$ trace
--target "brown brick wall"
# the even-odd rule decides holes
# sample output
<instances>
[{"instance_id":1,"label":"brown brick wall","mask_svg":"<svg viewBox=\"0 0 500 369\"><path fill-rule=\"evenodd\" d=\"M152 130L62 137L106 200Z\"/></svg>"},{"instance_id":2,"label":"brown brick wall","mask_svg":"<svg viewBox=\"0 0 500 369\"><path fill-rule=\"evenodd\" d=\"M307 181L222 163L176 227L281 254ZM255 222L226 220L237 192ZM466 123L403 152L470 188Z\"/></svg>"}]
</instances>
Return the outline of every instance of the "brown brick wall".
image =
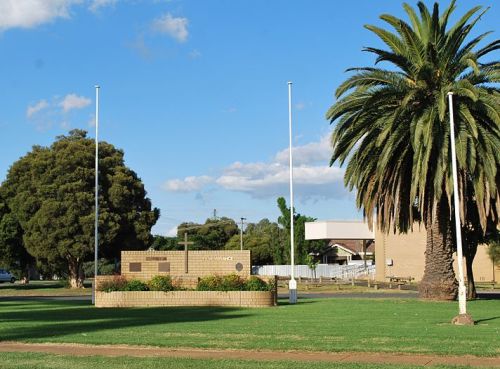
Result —
<instances>
[{"instance_id":1,"label":"brown brick wall","mask_svg":"<svg viewBox=\"0 0 500 369\"><path fill-rule=\"evenodd\" d=\"M95 307L139 307L162 306L225 306L248 307L269 307L275 305L275 297L273 292L267 291L231 291L227 292L209 291L181 291L163 292L155 291L133 292L127 292L123 291L106 293L97 291L96 296Z\"/></svg>"},{"instance_id":2,"label":"brown brick wall","mask_svg":"<svg viewBox=\"0 0 500 369\"><path fill-rule=\"evenodd\" d=\"M407 234L384 234L377 229L375 237L376 279L380 281L387 281L387 276L409 277L413 277L418 283L423 277L425 262L426 232L425 227L421 227L415 226L414 231ZM500 268L496 268L496 273L494 277L493 265L487 254L487 247L484 245L479 245L473 265L474 278L476 282L488 282L494 279L500 280ZM455 259L454 268L458 274L458 270L455 253ZM393 264L391 267L386 264L388 259L392 260Z\"/></svg>"},{"instance_id":3,"label":"brown brick wall","mask_svg":"<svg viewBox=\"0 0 500 369\"><path fill-rule=\"evenodd\" d=\"M250 251L246 250L241 251L233 250L220 250L215 251L188 251L188 273L185 273L184 260L184 251L122 251L121 256L121 274L128 278L134 278L142 280L148 280L157 275L170 275L174 278L178 276L195 277L204 276L214 274L224 275L234 273L244 276L250 275ZM169 263L169 271L165 272L159 271L159 263ZM130 271L130 263L137 267L136 263L140 263L141 271ZM237 268L238 263L241 269Z\"/></svg>"}]
</instances>

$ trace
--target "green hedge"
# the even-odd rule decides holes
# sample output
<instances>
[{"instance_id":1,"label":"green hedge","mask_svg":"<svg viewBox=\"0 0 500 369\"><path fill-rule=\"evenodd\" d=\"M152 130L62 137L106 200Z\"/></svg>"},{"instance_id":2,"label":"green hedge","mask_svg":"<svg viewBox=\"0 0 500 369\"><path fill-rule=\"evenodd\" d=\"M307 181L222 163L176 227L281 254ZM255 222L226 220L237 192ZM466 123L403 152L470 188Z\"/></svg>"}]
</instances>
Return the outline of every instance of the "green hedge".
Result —
<instances>
[{"instance_id":1,"label":"green hedge","mask_svg":"<svg viewBox=\"0 0 500 369\"><path fill-rule=\"evenodd\" d=\"M155 276L148 283L150 290L155 291L162 291L166 292L175 290L175 286L173 285L172 280L170 276Z\"/></svg>"},{"instance_id":2,"label":"green hedge","mask_svg":"<svg viewBox=\"0 0 500 369\"><path fill-rule=\"evenodd\" d=\"M200 278L198 282L196 290L201 291L270 291L274 290L274 283L265 281L256 276L251 276L245 279L236 274L224 275L226 276L212 275ZM123 276L116 276L111 279L104 281L99 284L98 290L102 292L125 291L162 291L167 292L177 290L185 290L174 285L170 276L155 276L147 283L134 279L127 281Z\"/></svg>"},{"instance_id":3,"label":"green hedge","mask_svg":"<svg viewBox=\"0 0 500 369\"><path fill-rule=\"evenodd\" d=\"M235 274L231 274L223 276L213 275L201 278L198 280L197 290L202 291L269 291L274 289L274 283L267 283L263 280L255 276L250 276L247 280Z\"/></svg>"}]
</instances>

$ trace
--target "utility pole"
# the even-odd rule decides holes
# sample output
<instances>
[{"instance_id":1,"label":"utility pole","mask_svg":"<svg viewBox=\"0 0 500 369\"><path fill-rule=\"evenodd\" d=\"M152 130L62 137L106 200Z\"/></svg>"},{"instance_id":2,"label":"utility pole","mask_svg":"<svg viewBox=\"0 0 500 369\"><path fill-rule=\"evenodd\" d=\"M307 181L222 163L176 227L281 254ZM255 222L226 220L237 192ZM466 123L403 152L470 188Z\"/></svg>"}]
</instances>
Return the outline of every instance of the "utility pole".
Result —
<instances>
[{"instance_id":1,"label":"utility pole","mask_svg":"<svg viewBox=\"0 0 500 369\"><path fill-rule=\"evenodd\" d=\"M464 282L463 257L461 232L460 209L460 205L458 187L458 182L456 158L454 121L453 108L453 92L448 93L449 104L450 126L451 155L454 193L454 205L455 225L456 237L458 272L458 276L459 288L458 292L459 304L459 315L452 320L453 323L459 325L474 325L474 322L471 316L466 312L466 288Z\"/></svg>"},{"instance_id":2,"label":"utility pole","mask_svg":"<svg viewBox=\"0 0 500 369\"><path fill-rule=\"evenodd\" d=\"M292 82L288 82L288 102L289 124L289 171L290 177L289 181L290 189L290 246L291 276L289 283L289 303L294 305L297 301L297 285L296 281L294 277L294 270L295 266L294 259L294 251L295 247L294 240L294 209L293 186L293 166L292 143Z\"/></svg>"},{"instance_id":3,"label":"utility pole","mask_svg":"<svg viewBox=\"0 0 500 369\"><path fill-rule=\"evenodd\" d=\"M243 232L244 220L246 220L247 219L243 217L239 218L241 219L240 238L240 251L244 250L243 249Z\"/></svg>"},{"instance_id":4,"label":"utility pole","mask_svg":"<svg viewBox=\"0 0 500 369\"><path fill-rule=\"evenodd\" d=\"M94 229L95 227L94 237L95 241L94 246L95 251L94 260L94 278L92 298L92 304L95 304L95 299L96 285L98 273L98 238L99 234L98 231L99 205L98 198L99 194L98 181L98 138L99 116L99 92L100 86L96 85L95 87L96 99L95 122L95 220Z\"/></svg>"}]
</instances>

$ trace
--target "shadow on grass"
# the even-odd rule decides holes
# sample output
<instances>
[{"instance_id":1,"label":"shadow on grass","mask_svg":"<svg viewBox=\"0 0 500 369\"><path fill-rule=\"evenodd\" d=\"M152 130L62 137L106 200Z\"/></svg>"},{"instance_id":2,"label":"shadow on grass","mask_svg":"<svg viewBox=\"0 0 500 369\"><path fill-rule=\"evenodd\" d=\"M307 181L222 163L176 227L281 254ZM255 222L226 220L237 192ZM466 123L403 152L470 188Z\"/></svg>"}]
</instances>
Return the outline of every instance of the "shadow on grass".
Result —
<instances>
[{"instance_id":1,"label":"shadow on grass","mask_svg":"<svg viewBox=\"0 0 500 369\"><path fill-rule=\"evenodd\" d=\"M64 289L68 287L64 281L34 281L27 284L15 283L16 284L6 283L0 283L0 291L6 291L13 290L11 291L34 290L57 289ZM85 282L84 285L85 288L91 288L93 283L89 282Z\"/></svg>"},{"instance_id":2,"label":"shadow on grass","mask_svg":"<svg viewBox=\"0 0 500 369\"><path fill-rule=\"evenodd\" d=\"M476 320L475 323L478 324L489 321L500 319L500 316L496 316L494 317L488 318Z\"/></svg>"},{"instance_id":3,"label":"shadow on grass","mask_svg":"<svg viewBox=\"0 0 500 369\"><path fill-rule=\"evenodd\" d=\"M189 322L200 322L231 319L249 316L249 311L239 314L234 312L242 309L222 307L185 307L133 308L95 308L87 302L73 301L60 301L56 302L0 304L0 308L14 305L18 308L16 311L0 312L0 341L33 340L48 338L53 338L70 335L137 327L166 324ZM25 323L19 327L20 322ZM25 325L30 322L34 324Z\"/></svg>"},{"instance_id":4,"label":"shadow on grass","mask_svg":"<svg viewBox=\"0 0 500 369\"><path fill-rule=\"evenodd\" d=\"M296 304L291 304L288 299L281 299L281 297L278 301L278 306L299 306L305 304L313 304L318 302L317 300L313 300L309 299L308 300L304 299L299 299Z\"/></svg>"},{"instance_id":5,"label":"shadow on grass","mask_svg":"<svg viewBox=\"0 0 500 369\"><path fill-rule=\"evenodd\" d=\"M477 294L477 298L481 300L500 300L500 292L496 293L494 292L490 293L486 292L478 292Z\"/></svg>"}]
</instances>

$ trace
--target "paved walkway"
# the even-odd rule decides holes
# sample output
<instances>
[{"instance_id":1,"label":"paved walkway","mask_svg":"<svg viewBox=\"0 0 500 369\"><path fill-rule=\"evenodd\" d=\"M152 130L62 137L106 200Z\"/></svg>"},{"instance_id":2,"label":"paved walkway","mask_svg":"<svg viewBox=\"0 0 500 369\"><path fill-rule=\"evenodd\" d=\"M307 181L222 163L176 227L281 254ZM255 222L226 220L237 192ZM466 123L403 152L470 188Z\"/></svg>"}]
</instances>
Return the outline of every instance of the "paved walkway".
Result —
<instances>
[{"instance_id":1,"label":"paved walkway","mask_svg":"<svg viewBox=\"0 0 500 369\"><path fill-rule=\"evenodd\" d=\"M500 357L447 356L429 355L413 355L389 353L342 352L338 353L293 351L289 352L273 351L227 350L223 350L184 348L165 348L145 346L113 345L54 344L50 343L36 344L13 342L0 342L0 352L33 352L77 356L102 356L115 357L119 356L146 357L190 358L197 359L231 359L269 361L279 361L330 362L363 363L398 364L407 364L427 366L443 364L454 365L468 365L474 367L500 367Z\"/></svg>"}]
</instances>

